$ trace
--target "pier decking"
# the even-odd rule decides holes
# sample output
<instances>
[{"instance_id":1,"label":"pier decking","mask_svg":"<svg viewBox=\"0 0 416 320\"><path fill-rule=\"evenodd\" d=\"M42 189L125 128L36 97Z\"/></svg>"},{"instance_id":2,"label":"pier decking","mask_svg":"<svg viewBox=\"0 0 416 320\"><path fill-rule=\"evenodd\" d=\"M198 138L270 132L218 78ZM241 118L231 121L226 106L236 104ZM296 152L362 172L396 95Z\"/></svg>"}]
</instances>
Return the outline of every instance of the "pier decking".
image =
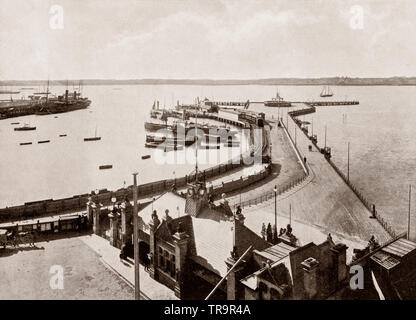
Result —
<instances>
[{"instance_id":1,"label":"pier decking","mask_svg":"<svg viewBox=\"0 0 416 320\"><path fill-rule=\"evenodd\" d=\"M296 147L305 158L310 169L310 179L277 197L277 211L279 216L289 217L289 209L290 205L292 218L320 228L327 233L337 234L359 241L367 241L371 235L375 235L376 239L381 242L387 241L391 237L376 219L369 218L371 214L360 200L330 165L321 153L314 149L310 153L309 149L310 141L296 125L292 119L288 116L288 131L293 138L297 129ZM259 205L244 208L244 213L247 217L253 215L254 217L247 218L248 226L259 233L262 222L269 222L274 223L274 198ZM282 223L278 221L278 228L285 227ZM307 106L299 106L301 110ZM282 117L286 120L286 114Z\"/></svg>"}]
</instances>

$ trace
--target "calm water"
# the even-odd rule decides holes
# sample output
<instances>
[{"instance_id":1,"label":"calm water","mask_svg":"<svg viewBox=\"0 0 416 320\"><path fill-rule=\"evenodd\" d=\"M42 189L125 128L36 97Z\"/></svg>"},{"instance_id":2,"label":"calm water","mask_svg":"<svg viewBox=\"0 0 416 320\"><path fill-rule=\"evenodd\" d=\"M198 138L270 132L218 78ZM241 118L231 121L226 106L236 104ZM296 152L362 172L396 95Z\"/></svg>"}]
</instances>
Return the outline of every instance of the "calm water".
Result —
<instances>
[{"instance_id":1,"label":"calm water","mask_svg":"<svg viewBox=\"0 0 416 320\"><path fill-rule=\"evenodd\" d=\"M122 187L124 182L131 184L131 172L138 171L140 183L187 174L192 168L193 164L173 165L158 165L153 157L148 160L141 160L142 155L153 154L154 150L144 148L145 137L143 124L155 99L159 99L161 107L169 107L178 101L191 104L196 96L219 100L241 100L262 101L275 95L276 86L150 86L85 86L82 93L93 101L89 109L53 116L30 116L0 121L0 207L13 205L35 200L71 196L78 193L85 193L98 188L116 189ZM303 119L313 121L320 145L324 144L324 127L327 126L327 145L332 146L333 161L346 172L347 154L347 142L350 142L350 177L353 182L399 230L406 230L408 203L408 183L415 184L416 144L413 139L416 133L416 106L412 104L416 99L416 87L331 87L336 99L359 99L360 106L330 107L318 107L318 112ZM281 86L280 93L286 100L320 100L321 87L307 86ZM16 121L35 125L38 130L30 132L15 132L10 124ZM98 142L83 142L83 138L93 136L96 129L102 140ZM277 113L277 109L268 109L260 105L252 104L250 109ZM113 164L112 170L98 170L98 165ZM51 89L55 93L62 93L65 87L55 87ZM52 143L38 145L37 140L49 139ZM20 142L33 141L32 146L19 146ZM221 162L230 155L221 155ZM200 164L202 168L211 166L208 164ZM68 134L60 139L59 134Z\"/></svg>"}]
</instances>

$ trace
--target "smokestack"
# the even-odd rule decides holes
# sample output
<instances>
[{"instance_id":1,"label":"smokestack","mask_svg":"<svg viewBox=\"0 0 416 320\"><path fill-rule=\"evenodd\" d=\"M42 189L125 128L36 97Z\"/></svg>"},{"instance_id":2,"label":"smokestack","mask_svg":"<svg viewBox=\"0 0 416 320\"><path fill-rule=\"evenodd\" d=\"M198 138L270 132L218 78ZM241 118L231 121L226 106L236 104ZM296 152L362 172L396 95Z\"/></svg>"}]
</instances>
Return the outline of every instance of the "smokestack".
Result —
<instances>
[{"instance_id":1,"label":"smokestack","mask_svg":"<svg viewBox=\"0 0 416 320\"><path fill-rule=\"evenodd\" d=\"M66 90L65 93L65 100L67 103L68 99L68 92L70 91Z\"/></svg>"},{"instance_id":2,"label":"smokestack","mask_svg":"<svg viewBox=\"0 0 416 320\"><path fill-rule=\"evenodd\" d=\"M305 288L306 299L313 299L316 295L318 292L318 270L319 262L315 259L311 257L302 262L301 264L304 274L303 272L304 278L304 290Z\"/></svg>"},{"instance_id":3,"label":"smokestack","mask_svg":"<svg viewBox=\"0 0 416 320\"><path fill-rule=\"evenodd\" d=\"M77 93L78 92L74 91L74 98L76 101L77 97Z\"/></svg>"}]
</instances>

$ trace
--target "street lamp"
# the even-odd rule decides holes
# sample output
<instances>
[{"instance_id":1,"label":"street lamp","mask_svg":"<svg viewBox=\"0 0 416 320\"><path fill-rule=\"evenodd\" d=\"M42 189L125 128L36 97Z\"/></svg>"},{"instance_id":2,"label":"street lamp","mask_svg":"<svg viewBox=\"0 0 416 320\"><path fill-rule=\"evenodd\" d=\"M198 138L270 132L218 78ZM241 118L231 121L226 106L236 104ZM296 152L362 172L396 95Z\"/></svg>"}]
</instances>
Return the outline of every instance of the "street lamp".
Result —
<instances>
[{"instance_id":1,"label":"street lamp","mask_svg":"<svg viewBox=\"0 0 416 320\"><path fill-rule=\"evenodd\" d=\"M111 200L113 207L112 211L115 213L116 211L116 205L115 207L116 201L116 197L113 195L111 199Z\"/></svg>"}]
</instances>

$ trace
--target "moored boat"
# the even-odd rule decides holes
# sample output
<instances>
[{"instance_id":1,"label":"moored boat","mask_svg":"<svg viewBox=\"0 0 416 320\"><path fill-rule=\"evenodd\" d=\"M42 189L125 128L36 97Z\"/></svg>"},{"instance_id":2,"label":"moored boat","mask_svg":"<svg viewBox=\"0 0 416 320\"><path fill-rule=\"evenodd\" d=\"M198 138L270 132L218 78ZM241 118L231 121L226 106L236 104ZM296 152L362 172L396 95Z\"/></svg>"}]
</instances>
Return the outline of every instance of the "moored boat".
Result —
<instances>
[{"instance_id":1,"label":"moored boat","mask_svg":"<svg viewBox=\"0 0 416 320\"><path fill-rule=\"evenodd\" d=\"M14 131L27 131L36 130L36 127L28 125L28 124L23 125L25 126L19 127L14 128Z\"/></svg>"},{"instance_id":2,"label":"moored boat","mask_svg":"<svg viewBox=\"0 0 416 320\"><path fill-rule=\"evenodd\" d=\"M100 165L99 168L101 170L106 169L110 169L114 166L110 165Z\"/></svg>"},{"instance_id":3,"label":"moored boat","mask_svg":"<svg viewBox=\"0 0 416 320\"><path fill-rule=\"evenodd\" d=\"M276 97L264 102L264 105L270 107L290 107L291 105L291 103L287 101L284 101L284 100L280 95L278 91L277 90Z\"/></svg>"}]
</instances>

